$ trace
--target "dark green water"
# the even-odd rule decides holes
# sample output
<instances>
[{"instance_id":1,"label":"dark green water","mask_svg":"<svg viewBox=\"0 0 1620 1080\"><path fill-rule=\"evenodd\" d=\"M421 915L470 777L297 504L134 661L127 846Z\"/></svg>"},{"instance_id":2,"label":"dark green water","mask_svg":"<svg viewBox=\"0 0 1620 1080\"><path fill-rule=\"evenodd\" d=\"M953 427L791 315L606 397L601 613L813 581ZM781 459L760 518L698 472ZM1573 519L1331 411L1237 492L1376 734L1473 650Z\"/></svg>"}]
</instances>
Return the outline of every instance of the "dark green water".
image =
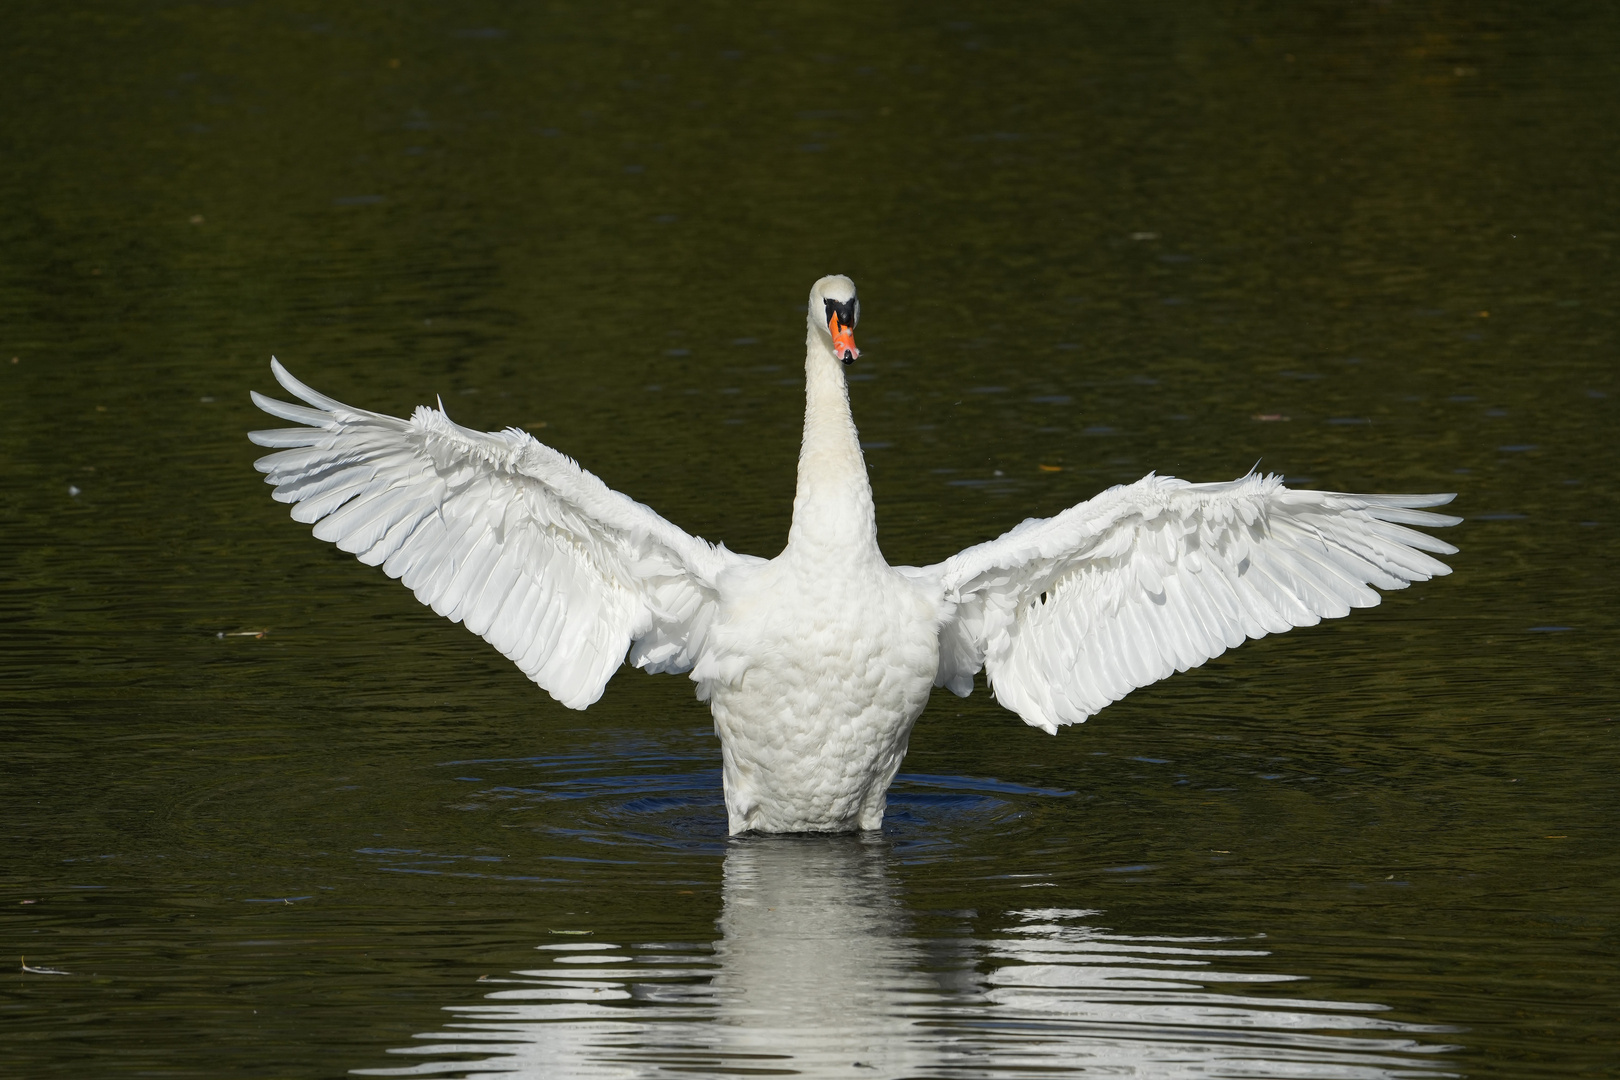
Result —
<instances>
[{"instance_id":1,"label":"dark green water","mask_svg":"<svg viewBox=\"0 0 1620 1080\"><path fill-rule=\"evenodd\" d=\"M0 1074L35 1076L312 1077L397 1068L432 1074L997 1076L1052 1069L1141 1076L1616 1076L1620 1051L1620 840L1615 432L1620 159L1620 7L1596 3L774 4L14 5L0 34L0 733ZM461 423L525 426L690 531L769 556L785 539L800 416L804 294L829 270L858 281L864 309L854 395L890 561L924 563L1151 470L1227 479L1259 462L1310 487L1459 493L1456 572L1340 622L1251 644L1048 738L978 695L938 698L919 726L881 838L728 842L709 716L684 680L623 672L587 714L561 709L490 648L289 521L251 469L249 388L270 389L269 355L336 397L399 414L439 393Z\"/></svg>"}]
</instances>

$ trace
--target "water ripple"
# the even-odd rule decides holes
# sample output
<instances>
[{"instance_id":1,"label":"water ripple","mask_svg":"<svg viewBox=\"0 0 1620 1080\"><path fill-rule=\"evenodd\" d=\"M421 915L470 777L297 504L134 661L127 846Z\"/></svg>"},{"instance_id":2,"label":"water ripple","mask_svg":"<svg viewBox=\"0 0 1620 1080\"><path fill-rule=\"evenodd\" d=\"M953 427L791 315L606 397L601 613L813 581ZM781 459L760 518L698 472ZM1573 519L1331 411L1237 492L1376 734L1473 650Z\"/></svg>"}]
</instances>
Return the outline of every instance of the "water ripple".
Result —
<instances>
[{"instance_id":1,"label":"water ripple","mask_svg":"<svg viewBox=\"0 0 1620 1080\"><path fill-rule=\"evenodd\" d=\"M994 1077L1028 1073L1162 1077L1298 1077L1363 1080L1445 1076L1448 1027L1394 1021L1380 1004L1267 993L1267 987L1304 981L1261 966L1269 952L1247 940L1210 936L1122 934L1097 924L1097 910L1015 909L988 935L925 939L913 935L905 906L887 873L887 845L870 838L778 838L734 840L727 848L719 939L710 943L554 942L537 946L543 963L482 982L498 985L480 1001L447 1005L449 1023L390 1053L416 1059L412 1064L356 1070L359 1075L394 1076L445 1074L520 1077L714 1076L790 1072L821 1076Z\"/></svg>"}]
</instances>

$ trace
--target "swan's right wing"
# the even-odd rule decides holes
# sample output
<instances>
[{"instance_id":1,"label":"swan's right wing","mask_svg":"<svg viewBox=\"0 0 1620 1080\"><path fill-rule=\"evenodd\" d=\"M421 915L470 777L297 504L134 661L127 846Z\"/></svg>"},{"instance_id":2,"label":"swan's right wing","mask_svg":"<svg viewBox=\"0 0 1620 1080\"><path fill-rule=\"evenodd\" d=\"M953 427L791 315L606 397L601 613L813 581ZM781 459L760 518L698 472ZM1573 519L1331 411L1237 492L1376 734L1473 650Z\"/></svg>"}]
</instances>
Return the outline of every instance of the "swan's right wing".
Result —
<instances>
[{"instance_id":1,"label":"swan's right wing","mask_svg":"<svg viewBox=\"0 0 1620 1080\"><path fill-rule=\"evenodd\" d=\"M563 705L581 710L595 701L625 658L647 671L688 671L700 650L715 609L717 579L730 566L756 561L690 536L646 507L611 489L570 459L518 429L486 434L456 425L441 409L418 408L410 421L353 408L304 386L272 359L277 381L312 408L251 395L258 408L302 427L251 432L252 442L281 449L256 461L279 502L293 503L292 518L315 525L314 534L402 581L425 605L485 638Z\"/></svg>"},{"instance_id":2,"label":"swan's right wing","mask_svg":"<svg viewBox=\"0 0 1620 1080\"><path fill-rule=\"evenodd\" d=\"M1376 588L1395 589L1451 571L1428 553L1449 554L1456 548L1408 526L1435 527L1456 524L1460 519L1419 509L1449 502L1452 495L1359 495L1288 489L1277 476L1250 475L1229 483L1197 484L1152 474L1135 484L1111 489L1050 519L1028 520L997 539L968 549L933 567L904 571L938 586L954 612L941 628L939 683L965 696L982 668L998 701L1045 731L1083 720L1130 691L1202 663L1247 639L1308 625L1380 602Z\"/></svg>"}]
</instances>

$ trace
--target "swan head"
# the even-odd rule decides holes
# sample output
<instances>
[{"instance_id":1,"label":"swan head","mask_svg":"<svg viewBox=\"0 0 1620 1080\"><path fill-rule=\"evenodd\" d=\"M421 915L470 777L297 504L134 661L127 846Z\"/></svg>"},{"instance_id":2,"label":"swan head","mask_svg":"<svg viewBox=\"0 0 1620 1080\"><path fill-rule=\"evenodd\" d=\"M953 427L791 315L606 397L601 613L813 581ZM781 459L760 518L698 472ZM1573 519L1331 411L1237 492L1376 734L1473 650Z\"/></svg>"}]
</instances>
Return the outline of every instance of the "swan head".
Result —
<instances>
[{"instance_id":1,"label":"swan head","mask_svg":"<svg viewBox=\"0 0 1620 1080\"><path fill-rule=\"evenodd\" d=\"M844 275L829 275L818 280L811 290L808 315L809 324L823 335L832 354L847 365L853 362L860 354L854 343L853 333L859 317L859 303L853 281Z\"/></svg>"}]
</instances>

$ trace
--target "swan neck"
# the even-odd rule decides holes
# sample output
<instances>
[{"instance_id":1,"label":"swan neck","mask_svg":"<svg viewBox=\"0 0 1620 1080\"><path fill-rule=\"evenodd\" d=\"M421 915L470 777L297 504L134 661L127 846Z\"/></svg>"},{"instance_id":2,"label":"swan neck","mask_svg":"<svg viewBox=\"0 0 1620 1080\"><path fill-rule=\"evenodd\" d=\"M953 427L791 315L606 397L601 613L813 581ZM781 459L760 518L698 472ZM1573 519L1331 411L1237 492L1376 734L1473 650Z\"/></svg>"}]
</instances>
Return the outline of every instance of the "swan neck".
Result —
<instances>
[{"instance_id":1,"label":"swan neck","mask_svg":"<svg viewBox=\"0 0 1620 1080\"><path fill-rule=\"evenodd\" d=\"M788 548L808 553L877 554L874 510L869 482L851 410L843 366L812 325L808 332L805 374L806 407L793 516Z\"/></svg>"}]
</instances>

